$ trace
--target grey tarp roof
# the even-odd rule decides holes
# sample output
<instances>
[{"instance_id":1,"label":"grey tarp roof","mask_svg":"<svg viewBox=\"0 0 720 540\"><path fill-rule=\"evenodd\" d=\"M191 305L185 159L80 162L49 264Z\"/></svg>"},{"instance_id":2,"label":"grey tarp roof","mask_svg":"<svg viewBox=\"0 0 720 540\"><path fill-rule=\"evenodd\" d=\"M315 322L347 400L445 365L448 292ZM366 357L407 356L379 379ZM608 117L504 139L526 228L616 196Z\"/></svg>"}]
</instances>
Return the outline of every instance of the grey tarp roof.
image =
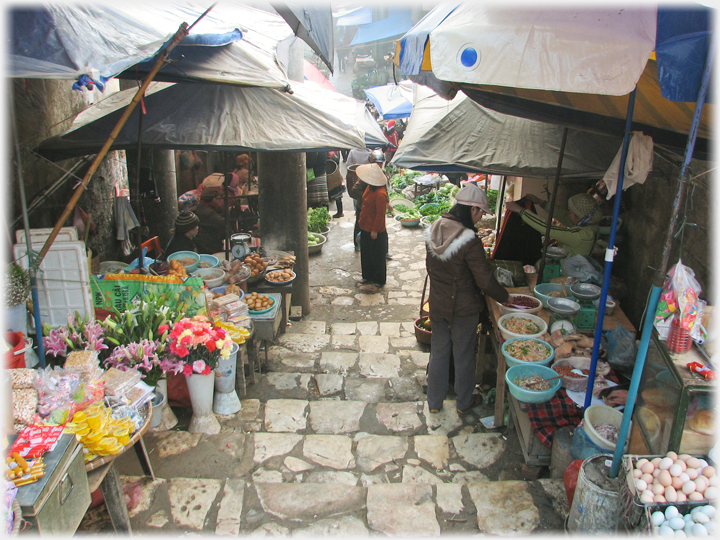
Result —
<instances>
[{"instance_id":1,"label":"grey tarp roof","mask_svg":"<svg viewBox=\"0 0 720 540\"><path fill-rule=\"evenodd\" d=\"M147 113L143 118L143 145L158 148L176 149L189 148L211 148L216 150L277 151L303 151L360 147L383 144L384 138L381 130L362 102L322 88L314 83L293 83L294 94L273 89L242 87L227 85L171 83L151 83L144 99ZM108 138L124 108L136 93L135 88L112 95L79 114L68 132L43 141L37 150L40 154L52 160L57 160L97 153ZM133 148L137 145L139 113L142 107L137 107L119 134L111 150Z\"/></svg>"},{"instance_id":2,"label":"grey tarp roof","mask_svg":"<svg viewBox=\"0 0 720 540\"><path fill-rule=\"evenodd\" d=\"M441 171L463 170L502 175L546 178L555 176L563 131L562 127L503 114L482 107L460 92L451 102L444 99L425 87L415 84L416 98L406 132L391 163L400 167ZM562 177L602 178L622 144L622 139L572 129L569 130L563 162Z\"/></svg>"}]
</instances>

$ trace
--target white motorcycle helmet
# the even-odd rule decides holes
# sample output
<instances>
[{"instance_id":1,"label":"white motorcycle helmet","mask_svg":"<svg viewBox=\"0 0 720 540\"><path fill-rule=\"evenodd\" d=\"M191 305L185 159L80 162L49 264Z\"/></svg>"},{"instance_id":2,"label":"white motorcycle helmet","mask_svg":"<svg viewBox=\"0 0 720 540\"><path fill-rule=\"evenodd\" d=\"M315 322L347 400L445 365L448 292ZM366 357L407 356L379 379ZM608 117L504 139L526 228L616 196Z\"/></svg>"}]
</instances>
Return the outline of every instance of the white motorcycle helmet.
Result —
<instances>
[{"instance_id":1,"label":"white motorcycle helmet","mask_svg":"<svg viewBox=\"0 0 720 540\"><path fill-rule=\"evenodd\" d=\"M369 159L369 163L377 163L382 164L384 161L384 156L383 152L379 149L376 149L371 152Z\"/></svg>"}]
</instances>

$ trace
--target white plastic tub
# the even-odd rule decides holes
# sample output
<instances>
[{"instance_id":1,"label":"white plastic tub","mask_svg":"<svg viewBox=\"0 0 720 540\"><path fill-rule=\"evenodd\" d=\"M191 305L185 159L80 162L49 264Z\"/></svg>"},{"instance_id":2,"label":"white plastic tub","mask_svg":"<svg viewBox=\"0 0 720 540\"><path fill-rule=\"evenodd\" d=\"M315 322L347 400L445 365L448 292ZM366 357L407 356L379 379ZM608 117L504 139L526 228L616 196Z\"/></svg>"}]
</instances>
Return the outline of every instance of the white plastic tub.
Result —
<instances>
[{"instance_id":1,"label":"white plastic tub","mask_svg":"<svg viewBox=\"0 0 720 540\"><path fill-rule=\"evenodd\" d=\"M584 430L593 443L602 448L610 451L614 451L616 444L609 441L603 437L596 431L595 426L607 423L612 425L620 429L623 417L623 413L615 409L605 405L592 405L585 410L584 415Z\"/></svg>"}]
</instances>

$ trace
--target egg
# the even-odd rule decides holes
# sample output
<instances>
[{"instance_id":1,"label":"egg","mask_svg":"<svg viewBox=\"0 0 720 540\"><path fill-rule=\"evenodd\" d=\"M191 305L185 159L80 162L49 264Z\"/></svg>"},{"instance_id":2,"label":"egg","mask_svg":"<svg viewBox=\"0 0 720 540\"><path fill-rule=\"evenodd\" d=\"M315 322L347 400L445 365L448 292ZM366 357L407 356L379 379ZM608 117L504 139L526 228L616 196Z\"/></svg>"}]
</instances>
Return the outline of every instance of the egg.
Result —
<instances>
[{"instance_id":1,"label":"egg","mask_svg":"<svg viewBox=\"0 0 720 540\"><path fill-rule=\"evenodd\" d=\"M679 463L674 463L668 470L671 476L674 477L679 477L679 475L684 471Z\"/></svg>"},{"instance_id":2,"label":"egg","mask_svg":"<svg viewBox=\"0 0 720 540\"><path fill-rule=\"evenodd\" d=\"M691 520L685 523L684 529L683 529L687 536L693 536L692 528L696 524Z\"/></svg>"},{"instance_id":3,"label":"egg","mask_svg":"<svg viewBox=\"0 0 720 540\"><path fill-rule=\"evenodd\" d=\"M673 506L668 506L665 510L664 515L667 520L669 520L678 516L679 514L677 507Z\"/></svg>"},{"instance_id":4,"label":"egg","mask_svg":"<svg viewBox=\"0 0 720 540\"><path fill-rule=\"evenodd\" d=\"M680 459L684 461L687 461L688 458L689 460L692 456L688 454L682 454L678 456L678 459Z\"/></svg>"},{"instance_id":5,"label":"egg","mask_svg":"<svg viewBox=\"0 0 720 540\"><path fill-rule=\"evenodd\" d=\"M705 524L706 523L710 521L710 519L706 514L701 511L693 514L693 520L697 523Z\"/></svg>"},{"instance_id":6,"label":"egg","mask_svg":"<svg viewBox=\"0 0 720 540\"><path fill-rule=\"evenodd\" d=\"M668 451L670 452L667 452L666 456L674 461L678 459L678 454L673 451Z\"/></svg>"},{"instance_id":7,"label":"egg","mask_svg":"<svg viewBox=\"0 0 720 540\"><path fill-rule=\"evenodd\" d=\"M651 486L652 492L656 495L663 495L665 491L665 487L661 484L659 483L655 483Z\"/></svg>"},{"instance_id":8,"label":"egg","mask_svg":"<svg viewBox=\"0 0 720 540\"><path fill-rule=\"evenodd\" d=\"M692 518L692 514L685 514L683 517L683 519L687 522L695 523L694 522L694 520Z\"/></svg>"},{"instance_id":9,"label":"egg","mask_svg":"<svg viewBox=\"0 0 720 540\"><path fill-rule=\"evenodd\" d=\"M658 475L658 479L659 483L665 487L671 486L672 482L672 477L668 470L661 470L660 474Z\"/></svg>"},{"instance_id":10,"label":"egg","mask_svg":"<svg viewBox=\"0 0 720 540\"><path fill-rule=\"evenodd\" d=\"M636 488L639 494L640 493L641 493L647 489L648 487L647 482L642 479L637 479L635 483Z\"/></svg>"},{"instance_id":11,"label":"egg","mask_svg":"<svg viewBox=\"0 0 720 540\"><path fill-rule=\"evenodd\" d=\"M676 490L681 489L683 484L684 484L683 480L679 477L673 477L672 480L672 487L676 489Z\"/></svg>"},{"instance_id":12,"label":"egg","mask_svg":"<svg viewBox=\"0 0 720 540\"><path fill-rule=\"evenodd\" d=\"M715 521L709 521L708 523L704 524L709 536L713 536L714 537L717 533L717 527Z\"/></svg>"},{"instance_id":13,"label":"egg","mask_svg":"<svg viewBox=\"0 0 720 540\"><path fill-rule=\"evenodd\" d=\"M637 479L639 479L642 475L643 474L641 470L639 469L634 469L632 473L634 478Z\"/></svg>"},{"instance_id":14,"label":"egg","mask_svg":"<svg viewBox=\"0 0 720 540\"><path fill-rule=\"evenodd\" d=\"M654 478L658 478L660 474L661 471L662 473L662 470L658 468L655 468L652 474L652 475Z\"/></svg>"},{"instance_id":15,"label":"egg","mask_svg":"<svg viewBox=\"0 0 720 540\"><path fill-rule=\"evenodd\" d=\"M641 469L644 464L649 462L649 460L645 458L641 458L636 462L635 466L637 469Z\"/></svg>"},{"instance_id":16,"label":"egg","mask_svg":"<svg viewBox=\"0 0 720 540\"><path fill-rule=\"evenodd\" d=\"M667 486L664 495L667 501L668 502L672 503L677 502L677 493L676 489L671 486Z\"/></svg>"},{"instance_id":17,"label":"egg","mask_svg":"<svg viewBox=\"0 0 720 540\"><path fill-rule=\"evenodd\" d=\"M651 520L654 525L659 526L663 524L666 518L664 513L660 511L654 511L651 516Z\"/></svg>"},{"instance_id":18,"label":"egg","mask_svg":"<svg viewBox=\"0 0 720 540\"><path fill-rule=\"evenodd\" d=\"M687 534L685 533L684 529L679 529L681 530L675 530L674 533L674 538L677 539L683 539L687 538Z\"/></svg>"},{"instance_id":19,"label":"egg","mask_svg":"<svg viewBox=\"0 0 720 540\"><path fill-rule=\"evenodd\" d=\"M696 485L694 481L690 480L686 481L688 482L685 482L682 488L682 492L688 495L696 490Z\"/></svg>"},{"instance_id":20,"label":"egg","mask_svg":"<svg viewBox=\"0 0 720 540\"><path fill-rule=\"evenodd\" d=\"M691 479L690 478L686 472L683 472L679 477L683 482L684 483Z\"/></svg>"},{"instance_id":21,"label":"egg","mask_svg":"<svg viewBox=\"0 0 720 540\"><path fill-rule=\"evenodd\" d=\"M697 491L695 491L687 495L689 501L696 501L694 502L705 500L703 494Z\"/></svg>"},{"instance_id":22,"label":"egg","mask_svg":"<svg viewBox=\"0 0 720 540\"><path fill-rule=\"evenodd\" d=\"M685 520L681 517L674 517L668 520L668 526L675 530L683 529L685 525Z\"/></svg>"},{"instance_id":23,"label":"egg","mask_svg":"<svg viewBox=\"0 0 720 540\"><path fill-rule=\"evenodd\" d=\"M646 462L641 468L641 471L645 474L652 474L652 473L655 468L654 464L650 462Z\"/></svg>"},{"instance_id":24,"label":"egg","mask_svg":"<svg viewBox=\"0 0 720 540\"><path fill-rule=\"evenodd\" d=\"M711 518L715 516L716 512L716 508L714 506L710 505L706 505L702 507L701 507L700 511L701 511Z\"/></svg>"},{"instance_id":25,"label":"egg","mask_svg":"<svg viewBox=\"0 0 720 540\"><path fill-rule=\"evenodd\" d=\"M709 465L707 461L706 460L702 458L698 458L701 463L702 467L707 467Z\"/></svg>"},{"instance_id":26,"label":"egg","mask_svg":"<svg viewBox=\"0 0 720 540\"><path fill-rule=\"evenodd\" d=\"M717 499L718 497L718 488L714 486L710 486L705 489L703 496L704 495L705 499L712 501Z\"/></svg>"},{"instance_id":27,"label":"egg","mask_svg":"<svg viewBox=\"0 0 720 540\"><path fill-rule=\"evenodd\" d=\"M692 528L692 531L695 536L700 537L704 537L708 535L708 532L704 525L697 523L695 523Z\"/></svg>"},{"instance_id":28,"label":"egg","mask_svg":"<svg viewBox=\"0 0 720 540\"><path fill-rule=\"evenodd\" d=\"M689 468L696 468L702 465L699 459L694 457L691 457L685 460Z\"/></svg>"},{"instance_id":29,"label":"egg","mask_svg":"<svg viewBox=\"0 0 720 540\"><path fill-rule=\"evenodd\" d=\"M677 494L677 501L678 503L682 503L687 501L687 497L686 494L681 491L678 491Z\"/></svg>"},{"instance_id":30,"label":"egg","mask_svg":"<svg viewBox=\"0 0 720 540\"><path fill-rule=\"evenodd\" d=\"M720 475L719 477L716 473L714 476L710 477L709 482L711 487L712 486L717 487L719 484L720 486Z\"/></svg>"},{"instance_id":31,"label":"egg","mask_svg":"<svg viewBox=\"0 0 720 540\"><path fill-rule=\"evenodd\" d=\"M662 537L670 538L674 538L674 530L668 526L664 524L659 528L659 535Z\"/></svg>"},{"instance_id":32,"label":"egg","mask_svg":"<svg viewBox=\"0 0 720 540\"><path fill-rule=\"evenodd\" d=\"M663 458L658 457L651 459L650 463L652 463L654 467L658 467L662 459Z\"/></svg>"},{"instance_id":33,"label":"egg","mask_svg":"<svg viewBox=\"0 0 720 540\"><path fill-rule=\"evenodd\" d=\"M674 460L668 457L663 457L665 458L662 458L658 466L661 470L668 470L670 467L674 462Z\"/></svg>"},{"instance_id":34,"label":"egg","mask_svg":"<svg viewBox=\"0 0 720 540\"><path fill-rule=\"evenodd\" d=\"M695 480L699 475L699 474L695 468L689 467L688 468L685 472L688 476L690 480Z\"/></svg>"},{"instance_id":35,"label":"egg","mask_svg":"<svg viewBox=\"0 0 720 540\"><path fill-rule=\"evenodd\" d=\"M653 501L655 503L663 503L667 502L666 499L663 494L656 494L655 496L654 494Z\"/></svg>"},{"instance_id":36,"label":"egg","mask_svg":"<svg viewBox=\"0 0 720 540\"><path fill-rule=\"evenodd\" d=\"M694 480L696 484L696 491L700 493L703 493L709 485L709 480L705 477L701 475L702 476L699 476Z\"/></svg>"},{"instance_id":37,"label":"egg","mask_svg":"<svg viewBox=\"0 0 720 540\"><path fill-rule=\"evenodd\" d=\"M687 468L687 465L685 461L678 459L675 463L681 466L682 471L685 472Z\"/></svg>"},{"instance_id":38,"label":"egg","mask_svg":"<svg viewBox=\"0 0 720 540\"><path fill-rule=\"evenodd\" d=\"M652 475L650 474L644 473L641 477L641 479L645 481L648 485L652 484L654 479Z\"/></svg>"},{"instance_id":39,"label":"egg","mask_svg":"<svg viewBox=\"0 0 720 540\"><path fill-rule=\"evenodd\" d=\"M702 471L702 475L708 478L712 478L716 473L715 468L709 465L708 465L704 467Z\"/></svg>"},{"instance_id":40,"label":"egg","mask_svg":"<svg viewBox=\"0 0 720 540\"><path fill-rule=\"evenodd\" d=\"M640 497L641 502L646 503L650 503L654 502L654 495L652 491L648 489L643 492L642 493Z\"/></svg>"}]
</instances>

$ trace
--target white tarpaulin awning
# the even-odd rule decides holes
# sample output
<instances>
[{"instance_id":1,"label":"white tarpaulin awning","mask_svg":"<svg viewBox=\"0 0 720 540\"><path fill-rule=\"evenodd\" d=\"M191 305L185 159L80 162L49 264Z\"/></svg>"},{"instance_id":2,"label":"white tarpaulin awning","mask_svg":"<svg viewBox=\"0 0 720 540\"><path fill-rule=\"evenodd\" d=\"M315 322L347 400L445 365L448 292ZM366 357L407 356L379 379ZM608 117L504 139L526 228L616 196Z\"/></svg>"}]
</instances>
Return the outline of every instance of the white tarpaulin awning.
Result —
<instances>
[{"instance_id":1,"label":"white tarpaulin awning","mask_svg":"<svg viewBox=\"0 0 720 540\"><path fill-rule=\"evenodd\" d=\"M391 164L400 167L443 172L452 171L474 171L491 174L543 178L555 177L563 130L562 127L503 114L482 107L461 93L449 102L422 85L415 85L416 98L406 131ZM622 139L575 130L569 130L563 163L562 177L601 178L612 162Z\"/></svg>"},{"instance_id":2,"label":"white tarpaulin awning","mask_svg":"<svg viewBox=\"0 0 720 540\"><path fill-rule=\"evenodd\" d=\"M361 102L338 93L325 90L313 82L293 84L294 94L273 89L248 87L244 88L228 85L151 83L144 100L147 113L143 117L142 145L149 147L172 149L209 149L235 151L302 151L344 149L365 146L367 137L368 144L382 144L383 137L381 129ZM42 142L37 151L53 161L95 153L101 148L127 104L137 92L134 88L114 94L77 115L69 131ZM139 108L136 108L119 134L110 150L134 148L137 144Z\"/></svg>"},{"instance_id":3,"label":"white tarpaulin awning","mask_svg":"<svg viewBox=\"0 0 720 540\"><path fill-rule=\"evenodd\" d=\"M406 98L406 94L412 94L412 81L402 81L398 84L393 83L365 89L364 91L369 100L371 100L384 120L403 118L409 117L412 110L412 102Z\"/></svg>"}]
</instances>

